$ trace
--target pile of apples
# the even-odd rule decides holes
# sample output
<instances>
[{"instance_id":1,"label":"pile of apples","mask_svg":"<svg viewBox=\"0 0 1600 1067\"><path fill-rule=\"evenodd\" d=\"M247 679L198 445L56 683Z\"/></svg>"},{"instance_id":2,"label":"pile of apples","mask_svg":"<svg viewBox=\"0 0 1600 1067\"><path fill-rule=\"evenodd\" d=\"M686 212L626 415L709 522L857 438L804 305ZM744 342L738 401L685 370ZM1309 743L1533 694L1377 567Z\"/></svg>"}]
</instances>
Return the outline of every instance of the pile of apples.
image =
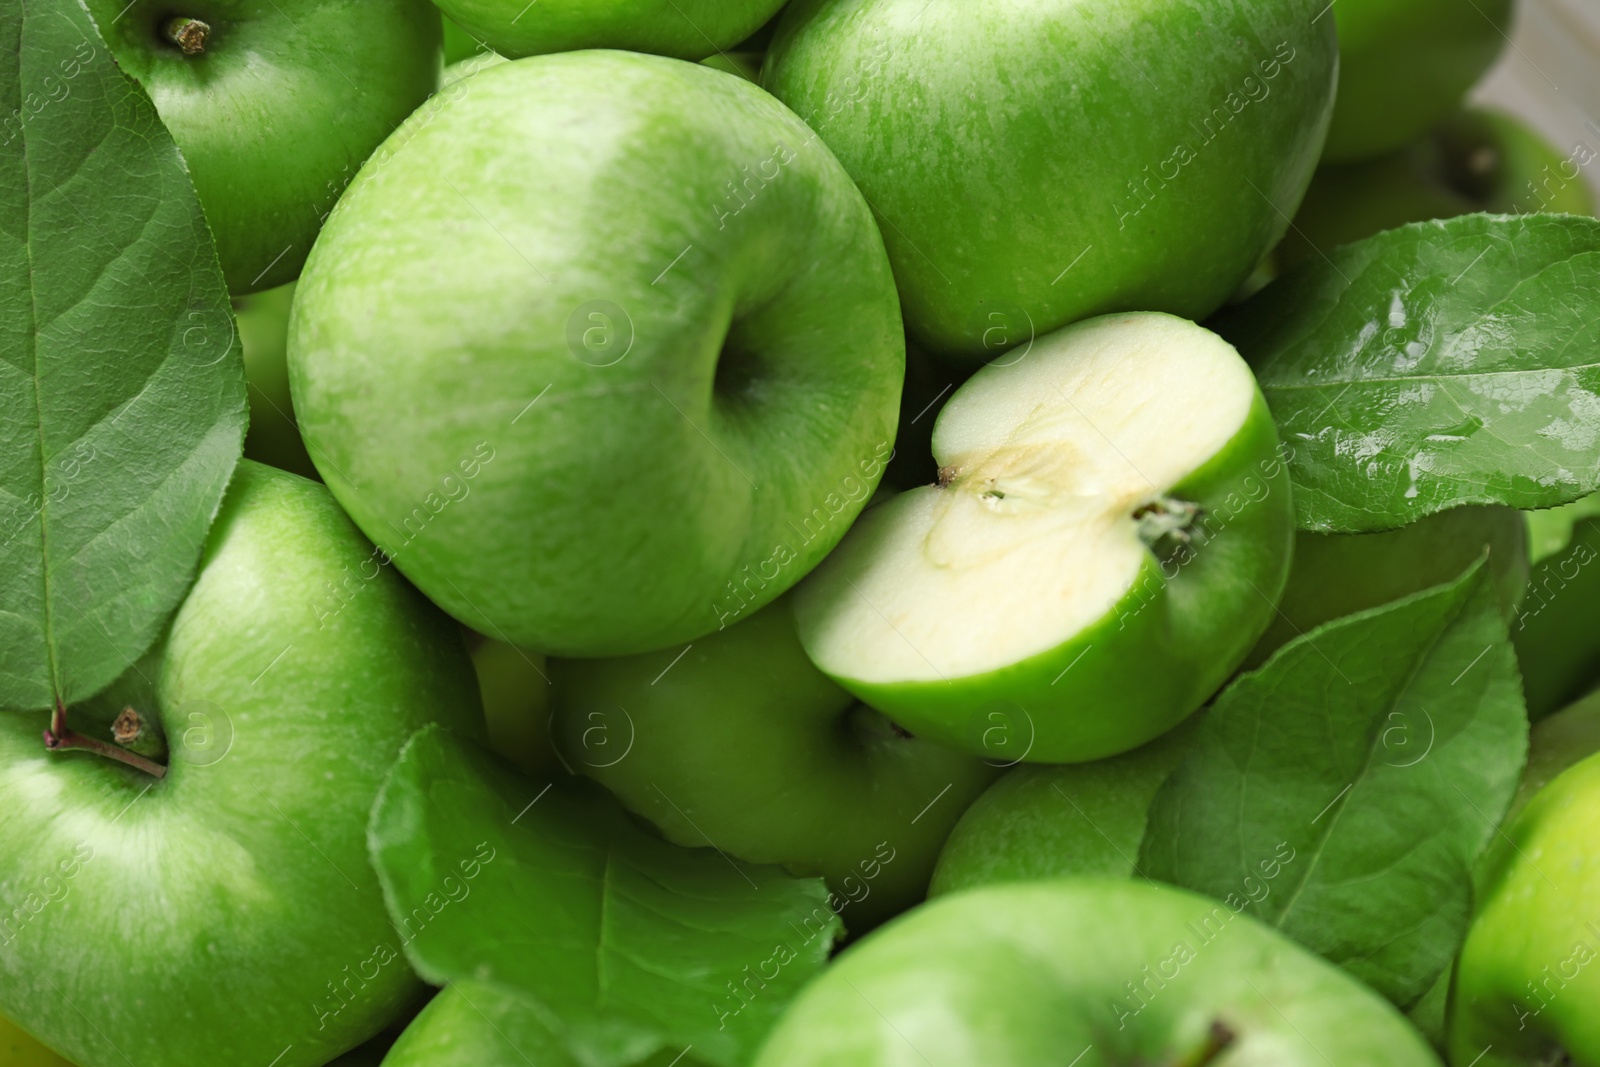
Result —
<instances>
[{"instance_id":1,"label":"pile of apples","mask_svg":"<svg viewBox=\"0 0 1600 1067\"><path fill-rule=\"evenodd\" d=\"M1600 696L1600 505L1600 251L1581 147L1568 155L1511 117L1462 105L1506 43L1512 0L199 0L11 0L6 68L4 366L0 661L0 1064L96 1067L636 1067L1200 1067L1600 1065ZM151 413L138 405L176 363L102 403L93 363L44 362L58 318L95 314L91 337L190 350L215 311L227 335ZM102 287L128 268L130 290L197 277L166 319ZM194 443L148 484L110 472L177 439ZM70 299L43 282L52 256L72 266ZM88 187L93 166L125 166L126 180ZM40 177L65 152L79 179ZM96 437L127 410L138 433Z\"/></svg>"}]
</instances>

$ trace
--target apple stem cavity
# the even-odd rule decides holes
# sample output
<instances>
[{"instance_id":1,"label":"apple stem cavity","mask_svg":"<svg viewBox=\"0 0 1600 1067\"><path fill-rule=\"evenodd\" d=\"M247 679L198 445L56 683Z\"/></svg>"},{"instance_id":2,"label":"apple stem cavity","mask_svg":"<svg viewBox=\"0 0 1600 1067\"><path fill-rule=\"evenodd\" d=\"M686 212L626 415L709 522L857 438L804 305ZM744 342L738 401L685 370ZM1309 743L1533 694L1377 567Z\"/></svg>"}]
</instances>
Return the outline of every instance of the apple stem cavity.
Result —
<instances>
[{"instance_id":1,"label":"apple stem cavity","mask_svg":"<svg viewBox=\"0 0 1600 1067\"><path fill-rule=\"evenodd\" d=\"M1194 503L1173 498L1162 497L1138 509L1133 515L1138 527L1138 535L1145 545L1165 558L1191 542L1193 536L1191 532L1197 524L1202 514L1200 507Z\"/></svg>"},{"instance_id":2,"label":"apple stem cavity","mask_svg":"<svg viewBox=\"0 0 1600 1067\"><path fill-rule=\"evenodd\" d=\"M1207 1067L1212 1064L1233 1045L1238 1035L1228 1026L1220 1020L1214 1020L1211 1024L1205 1043L1188 1055L1176 1061L1172 1067Z\"/></svg>"},{"instance_id":3,"label":"apple stem cavity","mask_svg":"<svg viewBox=\"0 0 1600 1067\"><path fill-rule=\"evenodd\" d=\"M211 33L211 28L208 23L198 19L181 16L177 16L167 20L163 26L162 32L165 39L178 47L185 56L194 56L204 53L206 44Z\"/></svg>"},{"instance_id":4,"label":"apple stem cavity","mask_svg":"<svg viewBox=\"0 0 1600 1067\"><path fill-rule=\"evenodd\" d=\"M158 779L165 778L167 767L138 753L98 739L79 734L67 725L67 709L58 698L53 712L50 725L43 733L44 745L49 751L85 750L132 767Z\"/></svg>"}]
</instances>

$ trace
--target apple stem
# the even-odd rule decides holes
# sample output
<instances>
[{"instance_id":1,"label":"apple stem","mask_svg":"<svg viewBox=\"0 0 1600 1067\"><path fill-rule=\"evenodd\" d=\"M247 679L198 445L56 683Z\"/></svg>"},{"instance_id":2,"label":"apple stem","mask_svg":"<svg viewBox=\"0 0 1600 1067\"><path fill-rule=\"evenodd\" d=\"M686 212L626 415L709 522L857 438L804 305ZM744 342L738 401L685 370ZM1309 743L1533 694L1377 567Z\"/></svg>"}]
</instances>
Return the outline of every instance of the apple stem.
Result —
<instances>
[{"instance_id":1,"label":"apple stem","mask_svg":"<svg viewBox=\"0 0 1600 1067\"><path fill-rule=\"evenodd\" d=\"M201 20L188 17L178 16L170 19L163 25L163 34L167 40L178 47L185 56L192 56L203 53L211 31L209 24Z\"/></svg>"},{"instance_id":2,"label":"apple stem","mask_svg":"<svg viewBox=\"0 0 1600 1067\"><path fill-rule=\"evenodd\" d=\"M63 703L57 698L50 725L43 733L45 747L51 751L81 749L130 766L158 779L164 778L168 768L139 754L101 740L76 733L67 724L67 711Z\"/></svg>"},{"instance_id":3,"label":"apple stem","mask_svg":"<svg viewBox=\"0 0 1600 1067\"><path fill-rule=\"evenodd\" d=\"M1207 1067L1232 1046L1237 1036L1233 1030L1220 1020L1214 1020L1210 1027L1205 1043L1191 1054L1178 1061L1174 1067Z\"/></svg>"}]
</instances>

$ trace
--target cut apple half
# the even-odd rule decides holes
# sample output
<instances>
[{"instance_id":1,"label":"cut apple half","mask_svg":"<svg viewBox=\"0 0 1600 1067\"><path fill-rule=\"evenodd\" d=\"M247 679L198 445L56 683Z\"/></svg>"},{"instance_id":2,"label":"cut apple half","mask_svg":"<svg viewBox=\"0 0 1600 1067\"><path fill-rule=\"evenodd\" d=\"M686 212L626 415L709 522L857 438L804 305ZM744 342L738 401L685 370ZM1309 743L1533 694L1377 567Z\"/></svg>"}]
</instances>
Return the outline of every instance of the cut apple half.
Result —
<instances>
[{"instance_id":1,"label":"cut apple half","mask_svg":"<svg viewBox=\"0 0 1600 1067\"><path fill-rule=\"evenodd\" d=\"M912 489L868 511L800 589L794 604L804 648L821 670L911 731L1002 761L1077 762L1127 751L1166 731L1198 707L1229 676L1270 621L1287 575L1294 528L1288 481L1274 425L1250 369L1226 341L1192 322L1159 313L1100 316L1041 337L1019 360L982 369L953 395L937 419L932 446L941 470L939 484Z\"/></svg>"}]
</instances>

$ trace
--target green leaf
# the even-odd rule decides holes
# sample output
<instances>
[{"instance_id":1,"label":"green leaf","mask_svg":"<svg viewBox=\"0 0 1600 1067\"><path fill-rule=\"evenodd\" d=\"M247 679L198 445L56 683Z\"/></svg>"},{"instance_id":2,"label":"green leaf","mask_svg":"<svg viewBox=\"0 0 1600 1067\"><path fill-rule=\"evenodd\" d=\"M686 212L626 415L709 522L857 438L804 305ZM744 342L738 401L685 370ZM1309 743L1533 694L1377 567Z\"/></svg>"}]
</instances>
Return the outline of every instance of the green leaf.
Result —
<instances>
[{"instance_id":1,"label":"green leaf","mask_svg":"<svg viewBox=\"0 0 1600 1067\"><path fill-rule=\"evenodd\" d=\"M1282 278L1211 324L1251 362L1292 456L1290 467L1300 528L1322 532L1361 532L1397 528L1432 513L1466 503L1501 503L1525 509L1559 506L1600 486L1600 221L1576 216L1472 216L1409 225L1336 250Z\"/></svg>"},{"instance_id":2,"label":"green leaf","mask_svg":"<svg viewBox=\"0 0 1600 1067\"><path fill-rule=\"evenodd\" d=\"M496 984L540 1003L572 1056L586 1067L624 1067L665 1051L723 1067L747 1063L790 997L825 963L841 925L821 879L796 879L775 868L738 864L718 851L675 847L639 828L606 793L580 781L540 788L438 729L429 727L408 742L375 805L369 837L371 852L403 950L421 975L435 984L468 979Z\"/></svg>"},{"instance_id":3,"label":"green leaf","mask_svg":"<svg viewBox=\"0 0 1600 1067\"><path fill-rule=\"evenodd\" d=\"M9 0L0 11L0 221L0 709L37 709L88 697L118 676L149 646L185 591L243 443L246 403L242 363L220 268L184 163L144 92L118 70L80 0Z\"/></svg>"},{"instance_id":4,"label":"green leaf","mask_svg":"<svg viewBox=\"0 0 1600 1067\"><path fill-rule=\"evenodd\" d=\"M1182 763L1157 794L1139 853L1145 875L1204 893L1261 919L1350 971L1404 1008L1421 996L1450 960L1464 935L1471 908L1471 868L1512 799L1528 745L1516 662L1486 569L1480 562L1457 581L1374 610L1338 619L1286 645L1260 671L1244 674L1218 697Z\"/></svg>"}]
</instances>

